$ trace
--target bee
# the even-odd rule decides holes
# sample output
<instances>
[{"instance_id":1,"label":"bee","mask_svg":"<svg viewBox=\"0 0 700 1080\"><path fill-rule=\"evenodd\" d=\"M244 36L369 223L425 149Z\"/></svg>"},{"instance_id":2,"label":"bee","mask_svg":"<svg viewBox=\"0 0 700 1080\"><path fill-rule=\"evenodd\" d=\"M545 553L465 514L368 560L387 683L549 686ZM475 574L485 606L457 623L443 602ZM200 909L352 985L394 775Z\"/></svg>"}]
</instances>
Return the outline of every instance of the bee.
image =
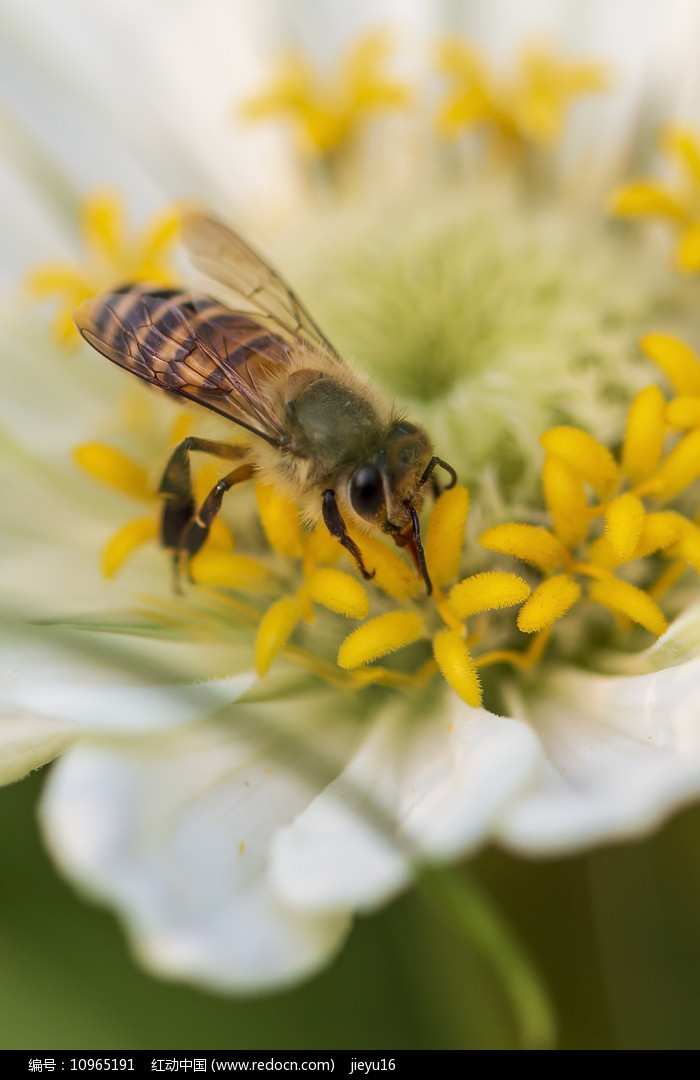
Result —
<instances>
[{"instance_id":1,"label":"bee","mask_svg":"<svg viewBox=\"0 0 700 1080\"><path fill-rule=\"evenodd\" d=\"M252 436L244 446L189 436L175 448L165 468L159 491L163 498L161 541L173 554L177 589L180 569L200 550L226 493L237 484L256 476L302 506L308 522L322 518L331 535L351 554L364 578L374 576L347 527L385 534L409 550L430 594L431 587L418 521L428 480L439 494L433 473L438 465L449 473L451 486L457 481L454 469L434 454L430 437L421 425L408 421L372 384L350 369L279 274L232 229L208 213L188 213L182 220L182 236L194 267L224 289L231 305L198 293L132 283L81 303L73 317L83 338L109 360L148 383L228 418ZM190 453L203 452L237 463L196 507L191 480Z\"/></svg>"}]
</instances>

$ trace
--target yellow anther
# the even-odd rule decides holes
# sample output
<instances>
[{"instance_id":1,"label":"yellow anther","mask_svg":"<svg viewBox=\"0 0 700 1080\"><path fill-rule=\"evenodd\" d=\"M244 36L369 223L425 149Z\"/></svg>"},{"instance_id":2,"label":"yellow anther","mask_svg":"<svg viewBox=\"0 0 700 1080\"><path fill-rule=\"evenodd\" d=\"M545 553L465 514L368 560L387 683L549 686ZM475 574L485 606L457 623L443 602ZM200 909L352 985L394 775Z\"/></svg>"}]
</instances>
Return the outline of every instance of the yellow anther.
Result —
<instances>
[{"instance_id":1,"label":"yellow anther","mask_svg":"<svg viewBox=\"0 0 700 1080\"><path fill-rule=\"evenodd\" d=\"M628 492L614 499L608 504L605 515L605 524L606 534L611 546L619 560L626 561L633 557L642 533L645 517L644 507L640 499L633 494Z\"/></svg>"},{"instance_id":2,"label":"yellow anther","mask_svg":"<svg viewBox=\"0 0 700 1080\"><path fill-rule=\"evenodd\" d=\"M521 578L514 573L491 571L473 575L455 585L449 593L449 606L459 619L466 619L477 613L509 607L521 603L529 597L531 591L529 585Z\"/></svg>"},{"instance_id":3,"label":"yellow anther","mask_svg":"<svg viewBox=\"0 0 700 1080\"><path fill-rule=\"evenodd\" d=\"M369 612L370 602L368 592L361 583L343 571L329 568L321 568L314 571L307 583L309 595L316 602L345 617L359 619L365 618Z\"/></svg>"},{"instance_id":4,"label":"yellow anther","mask_svg":"<svg viewBox=\"0 0 700 1080\"><path fill-rule=\"evenodd\" d=\"M268 670L272 662L285 644L301 618L301 609L293 597L285 596L271 605L261 620L256 639L255 648L255 665L258 676L263 676Z\"/></svg>"},{"instance_id":5,"label":"yellow anther","mask_svg":"<svg viewBox=\"0 0 700 1080\"><path fill-rule=\"evenodd\" d=\"M280 556L291 558L301 557L302 552L302 531L297 508L295 504L278 493L273 486L259 483L255 487L257 505L260 520L271 548Z\"/></svg>"},{"instance_id":6,"label":"yellow anther","mask_svg":"<svg viewBox=\"0 0 700 1080\"><path fill-rule=\"evenodd\" d=\"M426 531L425 546L426 563L433 584L442 587L457 579L464 545L464 536L469 507L469 495L467 489L461 486L456 486L443 492L437 500L432 510Z\"/></svg>"},{"instance_id":7,"label":"yellow anther","mask_svg":"<svg viewBox=\"0 0 700 1080\"><path fill-rule=\"evenodd\" d=\"M640 347L649 357L666 375L678 395L700 395L700 364L693 350L683 342L671 335L658 333L645 335L640 341Z\"/></svg>"},{"instance_id":8,"label":"yellow anther","mask_svg":"<svg viewBox=\"0 0 700 1080\"><path fill-rule=\"evenodd\" d=\"M586 496L582 481L576 473L560 459L551 454L547 454L543 463L542 479L545 502L552 517L555 532L564 545L569 548L573 548L583 540L587 534L590 521Z\"/></svg>"},{"instance_id":9,"label":"yellow anther","mask_svg":"<svg viewBox=\"0 0 700 1080\"><path fill-rule=\"evenodd\" d=\"M660 495L665 498L671 498L677 495L687 487L700 476L700 429L695 429L681 439L671 452L663 459L653 479L658 482Z\"/></svg>"},{"instance_id":10,"label":"yellow anther","mask_svg":"<svg viewBox=\"0 0 700 1080\"><path fill-rule=\"evenodd\" d=\"M592 582L589 587L589 598L617 615L625 616L660 637L668 626L661 610L652 598L640 589L609 574L605 579Z\"/></svg>"},{"instance_id":11,"label":"yellow anther","mask_svg":"<svg viewBox=\"0 0 700 1080\"><path fill-rule=\"evenodd\" d=\"M568 553L559 539L546 529L528 524L506 523L487 529L479 538L480 545L490 550L515 557L547 573L565 564L569 559Z\"/></svg>"},{"instance_id":12,"label":"yellow anther","mask_svg":"<svg viewBox=\"0 0 700 1080\"><path fill-rule=\"evenodd\" d=\"M73 458L79 467L103 484L113 487L128 495L143 499L150 499L152 494L149 489L148 474L125 454L111 446L98 442L81 444L73 450Z\"/></svg>"},{"instance_id":13,"label":"yellow anther","mask_svg":"<svg viewBox=\"0 0 700 1080\"><path fill-rule=\"evenodd\" d=\"M518 614L517 625L522 632L533 633L546 629L570 610L580 598L581 590L577 582L568 574L560 574L546 580L535 589Z\"/></svg>"},{"instance_id":14,"label":"yellow anther","mask_svg":"<svg viewBox=\"0 0 700 1080\"><path fill-rule=\"evenodd\" d=\"M320 525L312 532L304 535L304 567L310 571L315 564L332 565L338 560L342 550L337 540L329 532L324 523Z\"/></svg>"},{"instance_id":15,"label":"yellow anther","mask_svg":"<svg viewBox=\"0 0 700 1080\"><path fill-rule=\"evenodd\" d=\"M593 564L599 567L611 569L621 564L624 560L619 557L611 545L608 535L605 533L588 545L587 559Z\"/></svg>"},{"instance_id":16,"label":"yellow anther","mask_svg":"<svg viewBox=\"0 0 700 1080\"><path fill-rule=\"evenodd\" d=\"M612 194L610 201L610 209L613 214L627 217L653 215L659 215L681 221L685 216L685 210L678 200L661 185L648 180L635 180L625 185Z\"/></svg>"},{"instance_id":17,"label":"yellow anther","mask_svg":"<svg viewBox=\"0 0 700 1080\"><path fill-rule=\"evenodd\" d=\"M342 669L354 669L415 642L425 635L425 628L422 620L416 612L400 611L393 611L372 619L356 629L343 641L338 654L337 663Z\"/></svg>"},{"instance_id":18,"label":"yellow anther","mask_svg":"<svg viewBox=\"0 0 700 1080\"><path fill-rule=\"evenodd\" d=\"M119 530L110 540L103 550L101 560L101 569L104 577L111 578L137 547L156 538L158 531L157 522L152 518L144 518L131 521Z\"/></svg>"},{"instance_id":19,"label":"yellow anther","mask_svg":"<svg viewBox=\"0 0 700 1080\"><path fill-rule=\"evenodd\" d=\"M418 594L424 586L417 572L403 556L376 537L349 529L351 537L361 550L366 567L370 572L374 571L373 584L398 601L404 601ZM348 554L351 564L355 566L355 560Z\"/></svg>"},{"instance_id":20,"label":"yellow anther","mask_svg":"<svg viewBox=\"0 0 700 1080\"><path fill-rule=\"evenodd\" d=\"M672 427L679 429L686 429L700 426L700 396L679 396L667 404L665 412L666 422Z\"/></svg>"},{"instance_id":21,"label":"yellow anther","mask_svg":"<svg viewBox=\"0 0 700 1080\"><path fill-rule=\"evenodd\" d=\"M209 534L206 543L209 548L227 551L232 551L234 547L234 538L228 526L222 521L220 517L216 517L211 524Z\"/></svg>"},{"instance_id":22,"label":"yellow anther","mask_svg":"<svg viewBox=\"0 0 700 1080\"><path fill-rule=\"evenodd\" d=\"M619 484L619 470L614 458L610 451L593 437L580 429L565 425L550 429L541 436L540 441L545 450L553 455L574 471L574 473L589 484L600 498L606 498L613 494Z\"/></svg>"},{"instance_id":23,"label":"yellow anther","mask_svg":"<svg viewBox=\"0 0 700 1080\"><path fill-rule=\"evenodd\" d=\"M694 524L683 520L679 540L673 553L689 563L698 574L700 574L700 529Z\"/></svg>"},{"instance_id":24,"label":"yellow anther","mask_svg":"<svg viewBox=\"0 0 700 1080\"><path fill-rule=\"evenodd\" d=\"M679 538L687 523L679 514L671 511L663 511L646 514L640 537L633 556L634 559L645 557L657 551L662 551L671 547Z\"/></svg>"},{"instance_id":25,"label":"yellow anther","mask_svg":"<svg viewBox=\"0 0 700 1080\"><path fill-rule=\"evenodd\" d=\"M267 567L251 557L206 548L193 557L190 564L191 573L195 582L202 585L239 589L267 591L274 579Z\"/></svg>"},{"instance_id":26,"label":"yellow anther","mask_svg":"<svg viewBox=\"0 0 700 1080\"><path fill-rule=\"evenodd\" d=\"M441 673L453 690L469 705L477 709L482 703L482 693L480 680L473 660L462 637L453 630L446 629L437 633L433 640L433 653Z\"/></svg>"},{"instance_id":27,"label":"yellow anther","mask_svg":"<svg viewBox=\"0 0 700 1080\"><path fill-rule=\"evenodd\" d=\"M637 394L630 406L622 451L622 469L633 483L639 483L651 475L656 468L661 457L666 433L665 420L665 400L659 387L651 384Z\"/></svg>"}]
</instances>

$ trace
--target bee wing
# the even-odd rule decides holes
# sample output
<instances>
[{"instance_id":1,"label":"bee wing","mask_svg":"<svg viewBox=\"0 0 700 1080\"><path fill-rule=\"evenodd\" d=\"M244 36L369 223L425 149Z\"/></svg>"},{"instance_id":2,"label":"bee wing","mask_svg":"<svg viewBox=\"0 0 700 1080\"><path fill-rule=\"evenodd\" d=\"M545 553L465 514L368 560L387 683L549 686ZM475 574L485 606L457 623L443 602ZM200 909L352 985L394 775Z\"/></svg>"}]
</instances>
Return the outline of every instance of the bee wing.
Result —
<instances>
[{"instance_id":1,"label":"bee wing","mask_svg":"<svg viewBox=\"0 0 700 1080\"><path fill-rule=\"evenodd\" d=\"M230 289L245 302L246 308L259 322L272 328L289 344L300 343L321 351L342 364L342 359L282 277L231 228L216 218L205 213L191 212L184 215L181 225L181 233L194 266L207 276Z\"/></svg>"},{"instance_id":2,"label":"bee wing","mask_svg":"<svg viewBox=\"0 0 700 1080\"><path fill-rule=\"evenodd\" d=\"M290 362L290 347L249 316L233 312L208 297L136 285L84 301L73 314L76 325L87 342L113 362L148 382L219 413L276 446L285 442L285 431L265 392L265 385L280 367Z\"/></svg>"}]
</instances>

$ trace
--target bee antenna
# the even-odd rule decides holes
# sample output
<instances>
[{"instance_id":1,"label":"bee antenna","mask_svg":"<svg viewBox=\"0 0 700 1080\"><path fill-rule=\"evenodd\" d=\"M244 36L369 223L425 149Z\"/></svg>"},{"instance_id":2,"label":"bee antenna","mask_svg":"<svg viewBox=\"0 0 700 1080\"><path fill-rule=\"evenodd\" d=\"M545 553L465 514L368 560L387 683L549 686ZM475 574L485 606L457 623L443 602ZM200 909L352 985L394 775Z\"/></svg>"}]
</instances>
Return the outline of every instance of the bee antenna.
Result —
<instances>
[{"instance_id":1,"label":"bee antenna","mask_svg":"<svg viewBox=\"0 0 700 1080\"><path fill-rule=\"evenodd\" d=\"M413 525L414 539L419 566L421 574L426 585L427 595L431 595L432 591L432 585L427 568L423 546L420 531L420 526L418 516L414 506L408 499L405 504L409 510L411 515Z\"/></svg>"}]
</instances>

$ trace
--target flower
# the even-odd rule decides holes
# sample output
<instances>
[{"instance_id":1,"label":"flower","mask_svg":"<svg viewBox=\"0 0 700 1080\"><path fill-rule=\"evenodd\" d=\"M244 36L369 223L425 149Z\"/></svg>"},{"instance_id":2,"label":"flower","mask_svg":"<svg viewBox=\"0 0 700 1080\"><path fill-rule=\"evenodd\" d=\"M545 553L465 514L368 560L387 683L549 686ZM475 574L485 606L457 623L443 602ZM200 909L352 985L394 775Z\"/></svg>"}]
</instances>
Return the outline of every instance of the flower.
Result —
<instances>
[{"instance_id":1,"label":"flower","mask_svg":"<svg viewBox=\"0 0 700 1080\"><path fill-rule=\"evenodd\" d=\"M292 51L279 59L276 76L267 89L244 104L241 111L250 122L279 117L291 119L298 133L299 144L304 153L330 160L353 145L375 114L389 110L405 108L410 100L410 90L406 85L387 76L383 71L389 51L388 35L382 31L371 31L358 38L345 53L333 78L322 77L304 55Z\"/></svg>"},{"instance_id":2,"label":"flower","mask_svg":"<svg viewBox=\"0 0 700 1080\"><path fill-rule=\"evenodd\" d=\"M619 187L611 196L610 205L612 213L620 217L658 217L676 231L677 238L674 250L674 266L683 273L693 273L700 269L700 143L696 134L691 129L673 126L664 131L661 146L664 153L670 157L680 171L680 182L675 188L651 178L634 179Z\"/></svg>"},{"instance_id":3,"label":"flower","mask_svg":"<svg viewBox=\"0 0 700 1080\"><path fill-rule=\"evenodd\" d=\"M119 451L93 420L118 400L117 371L77 354L71 373L90 405L71 409L50 343L16 335L37 367L32 422L2 454L8 552L0 571L0 587L20 611L7 610L0 726L8 781L62 753L50 772L41 807L42 832L57 863L82 889L118 910L139 958L154 972L227 991L258 991L289 984L321 968L342 946L355 913L374 910L430 869L475 851L492 839L525 854L568 853L611 839L640 836L700 791L700 754L694 725L698 615L686 569L697 565L695 513L697 360L682 339L663 330L643 337L643 348L669 380L671 395L649 384L649 366L631 347L639 333L672 317L687 336L687 298L659 281L581 211L577 224L555 190L549 212L524 210L519 193L473 187L438 181L427 209L423 188L358 208L339 202L319 213L318 238L305 219L291 239L302 277L309 251L327 280L337 272L348 317L337 324L344 351L368 358L377 379L406 399L465 482L443 493L424 519L426 558L436 588L429 598L407 556L373 536L355 538L376 577L365 583L323 530L309 529L290 502L271 486L233 493L223 512L237 547L202 551L192 562L193 583L181 598L171 595L167 562L153 546L108 583L98 578L99 549L109 531L124 527L123 494L151 497L151 480L170 439L141 456L133 430ZM78 447L78 462L33 437L54 410L51 391L63 384L62 446ZM627 622L631 616L660 639L640 654ZM114 570L130 544L114 543L102 571ZM543 436L545 506L536 496ZM516 574L499 560L516 555L527 567ZM551 1033L544 1022L528 1045L545 1044ZM328 291L318 287L319 304L332 314ZM92 481L118 479L115 495ZM163 429L168 403L153 401ZM673 509L656 507L654 498L673 499Z\"/></svg>"},{"instance_id":4,"label":"flower","mask_svg":"<svg viewBox=\"0 0 700 1080\"><path fill-rule=\"evenodd\" d=\"M52 323L52 331L60 342L76 344L77 332L71 315L80 302L108 288L136 280L143 280L165 285L173 284L176 279L170 264L170 250L176 241L179 215L174 209L161 214L150 223L142 235L127 237L125 231L123 203L119 196L111 192L96 191L83 201L81 209L81 233L87 259L84 267L63 263L48 263L32 271L26 278L26 287L36 300L57 298L58 307Z\"/></svg>"},{"instance_id":5,"label":"flower","mask_svg":"<svg viewBox=\"0 0 700 1080\"><path fill-rule=\"evenodd\" d=\"M453 139L469 129L483 127L507 145L520 150L527 145L548 145L561 135L565 116L573 100L580 95L603 90L607 81L602 65L587 62L566 63L547 47L532 47L521 54L517 69L510 78L499 83L489 70L481 54L469 43L451 39L441 43L438 54L438 68L451 82L450 88L442 103L437 116L438 131L445 137Z\"/></svg>"}]
</instances>

